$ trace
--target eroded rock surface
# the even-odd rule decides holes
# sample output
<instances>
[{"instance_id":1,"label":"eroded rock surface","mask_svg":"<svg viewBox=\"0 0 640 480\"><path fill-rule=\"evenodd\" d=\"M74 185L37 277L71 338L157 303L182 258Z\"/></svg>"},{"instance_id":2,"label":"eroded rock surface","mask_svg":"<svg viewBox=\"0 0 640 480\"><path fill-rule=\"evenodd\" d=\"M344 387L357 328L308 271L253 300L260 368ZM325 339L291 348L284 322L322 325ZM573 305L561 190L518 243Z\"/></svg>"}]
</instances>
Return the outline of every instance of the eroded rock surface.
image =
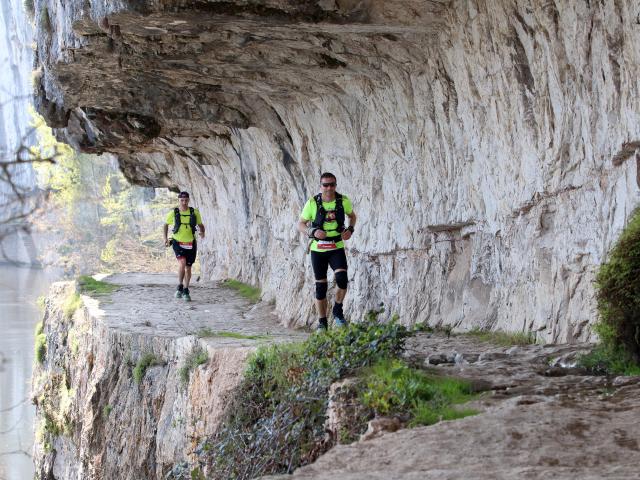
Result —
<instances>
[{"instance_id":1,"label":"eroded rock surface","mask_svg":"<svg viewBox=\"0 0 640 480\"><path fill-rule=\"evenodd\" d=\"M298 469L292 476L264 477L274 479L391 479L536 479L550 478L567 479L637 478L637 465L640 460L640 434L635 426L640 410L640 377L617 377L588 376L574 367L576 356L590 346L535 345L520 347L497 347L469 338L420 335L410 341L407 357L430 366L431 358L451 358L456 360L432 367L435 372L465 377L487 391L479 399L467 405L481 410L479 415L426 427L398 431L347 445L338 445L311 465Z\"/></svg>"},{"instance_id":2,"label":"eroded rock surface","mask_svg":"<svg viewBox=\"0 0 640 480\"><path fill-rule=\"evenodd\" d=\"M262 286L265 300L274 300L284 322L302 324L311 320L313 285L305 243L293 226L304 201L315 192L320 170L337 174L339 190L351 196L360 219L350 246L351 291L346 308L355 317L382 302L404 322L426 321L468 329L474 326L535 332L544 341L586 340L594 317L592 283L595 270L639 199L640 89L638 2L424 0L400 1L287 0L183 1L36 0L36 22L39 27L38 62L43 71L38 86L39 109L62 134L85 152L115 152L126 175L137 183L190 190L212 232L200 247L207 278L233 277Z\"/></svg>"},{"instance_id":3,"label":"eroded rock surface","mask_svg":"<svg viewBox=\"0 0 640 480\"><path fill-rule=\"evenodd\" d=\"M268 305L254 307L230 290L212 284L196 285L192 288L192 304L173 298L174 276L126 274L111 276L108 280L122 286L107 297L82 297L82 305L74 312L67 307L76 289L72 282L54 284L46 305L43 333L46 337L46 352L34 370L32 395L37 408L35 459L37 478L62 480L81 479L161 479L177 464L190 459L203 439L214 433L219 426L233 390L242 378L247 355L261 344L304 338L305 334L282 328ZM198 351L206 353L206 361L183 372L189 356ZM147 368L136 374L144 355L153 356ZM233 338L212 334L216 332L239 334L245 338ZM267 335L259 339L246 338L253 335ZM198 333L208 335L198 339Z\"/></svg>"}]
</instances>

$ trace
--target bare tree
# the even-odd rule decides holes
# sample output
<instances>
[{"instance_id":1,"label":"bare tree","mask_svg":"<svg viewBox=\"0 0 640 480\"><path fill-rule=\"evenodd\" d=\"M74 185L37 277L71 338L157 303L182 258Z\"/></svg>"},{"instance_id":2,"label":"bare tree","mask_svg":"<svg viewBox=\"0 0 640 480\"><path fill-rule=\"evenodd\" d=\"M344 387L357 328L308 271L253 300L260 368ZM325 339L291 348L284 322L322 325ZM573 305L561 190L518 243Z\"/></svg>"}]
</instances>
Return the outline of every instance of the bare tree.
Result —
<instances>
[{"instance_id":1,"label":"bare tree","mask_svg":"<svg viewBox=\"0 0 640 480\"><path fill-rule=\"evenodd\" d=\"M30 220L43 205L50 192L38 188L31 184L27 185L21 183L19 179L22 170L35 163L56 163L56 159L60 154L57 149L44 157L39 150L29 148L26 141L35 129L31 129L23 138L21 144L15 152L0 157L0 192L5 192L0 201L0 249L2 240L20 230L30 233L31 224Z\"/></svg>"}]
</instances>

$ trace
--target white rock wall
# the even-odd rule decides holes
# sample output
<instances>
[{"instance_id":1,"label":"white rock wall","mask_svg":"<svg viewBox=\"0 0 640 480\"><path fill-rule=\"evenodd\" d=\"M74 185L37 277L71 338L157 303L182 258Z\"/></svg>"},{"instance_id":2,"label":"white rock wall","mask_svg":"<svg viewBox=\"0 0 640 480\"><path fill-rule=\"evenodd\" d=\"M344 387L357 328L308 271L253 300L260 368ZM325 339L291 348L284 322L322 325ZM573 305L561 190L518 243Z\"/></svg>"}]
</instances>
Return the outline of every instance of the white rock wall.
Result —
<instances>
[{"instance_id":1,"label":"white rock wall","mask_svg":"<svg viewBox=\"0 0 640 480\"><path fill-rule=\"evenodd\" d=\"M336 173L340 191L352 196L359 218L357 232L349 243L351 289L346 303L353 318L383 302L389 312L397 312L406 323L450 324L463 329L478 327L536 331L544 341L587 339L594 317L593 274L639 200L638 161L634 155L617 167L612 161L625 144L640 139L638 74L640 26L635 24L631 3L611 2L589 8L584 2L561 2L547 9L457 1L445 33L423 51L398 49L390 41L385 56L405 59L379 65L386 79L379 86L375 81L346 79L339 87L346 93L339 97L315 97L296 105L275 105L295 144L295 162L286 170L280 150L263 130L236 131L231 143L219 141L200 146L214 165L203 167L205 175L192 168L169 167L180 186L194 189L207 223L213 227L202 259L208 275L238 277L261 285L287 322L309 319L313 286L309 260L294 224L304 200L315 191L320 170Z\"/></svg>"},{"instance_id":2,"label":"white rock wall","mask_svg":"<svg viewBox=\"0 0 640 480\"><path fill-rule=\"evenodd\" d=\"M294 68L281 58L282 69L248 79L238 77L233 95L256 117L248 128L173 121L165 110L161 135L145 147L120 154L123 171L137 181L191 190L209 228L200 250L206 277L233 277L262 286L265 300L274 300L284 322L302 324L313 321L313 280L305 242L294 228L303 202L316 191L321 170L336 173L340 191L352 197L359 220L349 251L351 284L346 307L354 320L381 303L408 324L420 321L466 330L475 327L536 332L542 341L568 341L588 338L594 317L593 274L640 198L637 147L640 138L639 99L640 27L637 23L638 7L634 1L453 1L436 20L425 18L394 25L386 36L366 37L357 23L340 36L341 27L326 27L332 34L330 50L347 67L326 73ZM64 100L70 108L89 100L80 90L69 89ZM276 53L287 40L266 38L265 55ZM304 44L292 35L287 47L305 52L317 38ZM286 95L279 94L270 74L290 83ZM195 70L206 54L224 56L225 43L217 52L200 54L188 67ZM203 79L173 80L177 92ZM253 110L244 104L249 88L255 94ZM384 21L395 22L391 15L379 14L377 30ZM261 110L263 104L272 108L280 119Z\"/></svg>"}]
</instances>

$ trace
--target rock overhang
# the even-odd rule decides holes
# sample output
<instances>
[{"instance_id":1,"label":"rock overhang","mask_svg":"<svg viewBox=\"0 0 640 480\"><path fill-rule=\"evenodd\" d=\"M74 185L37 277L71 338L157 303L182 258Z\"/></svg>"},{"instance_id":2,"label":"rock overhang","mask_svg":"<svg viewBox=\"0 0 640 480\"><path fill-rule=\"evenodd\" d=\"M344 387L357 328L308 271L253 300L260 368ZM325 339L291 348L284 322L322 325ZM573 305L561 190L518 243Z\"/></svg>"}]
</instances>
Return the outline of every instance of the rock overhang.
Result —
<instances>
[{"instance_id":1,"label":"rock overhang","mask_svg":"<svg viewBox=\"0 0 640 480\"><path fill-rule=\"evenodd\" d=\"M140 147L156 136L207 135L212 132L255 127L283 135L281 123L271 105L301 104L307 99L324 95L339 96L346 94L340 85L360 75L379 82L385 81L379 62L393 57L383 44L404 41L407 48L418 46L424 39L437 33L449 2L416 1L412 2L273 2L195 2L188 5L178 2L155 6L133 2L126 8L97 19L85 14L71 24L78 46L52 55L50 59L41 58L48 70L39 93L42 112L53 126L67 127L66 134L72 144L89 153L107 151L119 153L129 145ZM119 124L106 139L104 134L113 123ZM49 99L49 90L61 93L56 100ZM52 101L58 104L56 109L46 108Z\"/></svg>"}]
</instances>

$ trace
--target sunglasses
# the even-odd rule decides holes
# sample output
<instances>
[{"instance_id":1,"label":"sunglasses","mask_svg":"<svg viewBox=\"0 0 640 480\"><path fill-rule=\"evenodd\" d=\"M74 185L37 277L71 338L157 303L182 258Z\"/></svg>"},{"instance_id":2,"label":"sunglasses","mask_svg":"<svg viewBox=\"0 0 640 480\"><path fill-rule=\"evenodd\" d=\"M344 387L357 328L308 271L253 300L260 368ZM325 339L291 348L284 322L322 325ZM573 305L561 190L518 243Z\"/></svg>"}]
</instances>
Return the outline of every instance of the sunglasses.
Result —
<instances>
[{"instance_id":1,"label":"sunglasses","mask_svg":"<svg viewBox=\"0 0 640 480\"><path fill-rule=\"evenodd\" d=\"M330 182L328 183L322 183L320 184L324 187L334 187L336 186L336 182Z\"/></svg>"}]
</instances>

